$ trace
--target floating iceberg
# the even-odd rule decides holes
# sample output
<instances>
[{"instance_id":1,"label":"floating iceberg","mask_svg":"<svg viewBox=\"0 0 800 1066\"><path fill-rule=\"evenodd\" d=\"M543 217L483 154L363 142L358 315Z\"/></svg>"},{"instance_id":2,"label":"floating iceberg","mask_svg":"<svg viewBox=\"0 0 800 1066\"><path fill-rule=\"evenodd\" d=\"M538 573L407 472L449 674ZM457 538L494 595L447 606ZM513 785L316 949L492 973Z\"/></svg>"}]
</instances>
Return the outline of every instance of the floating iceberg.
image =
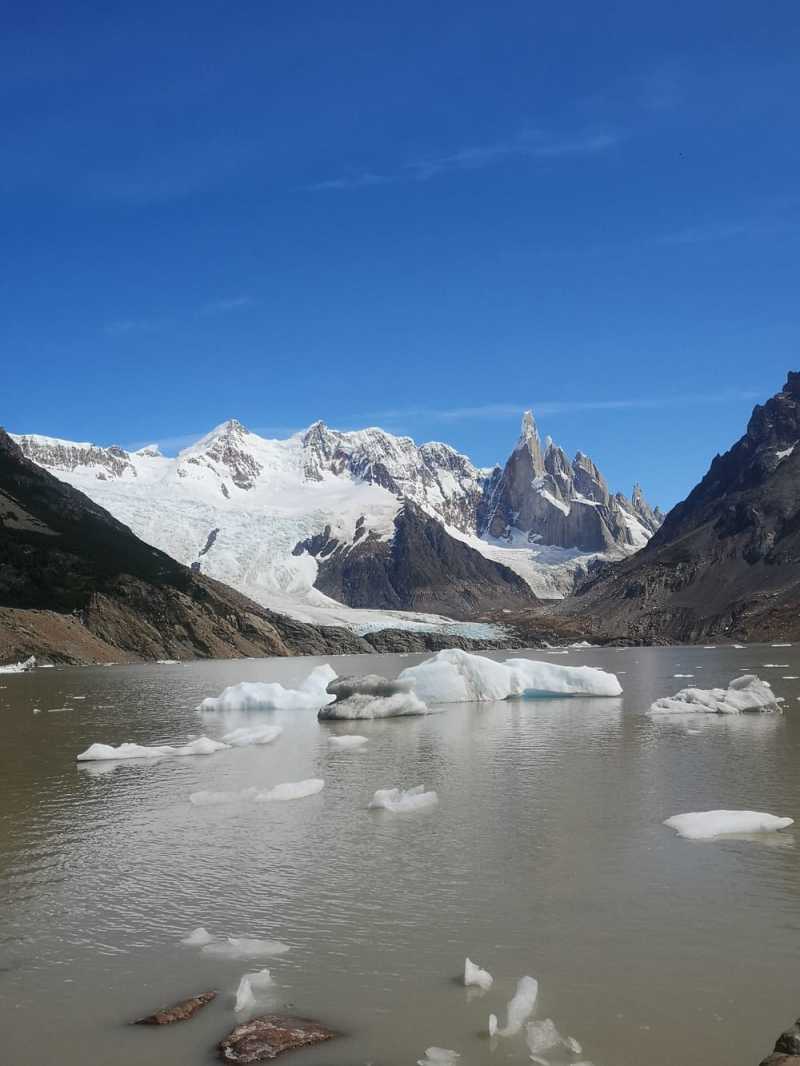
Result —
<instances>
[{"instance_id":1,"label":"floating iceberg","mask_svg":"<svg viewBox=\"0 0 800 1066\"><path fill-rule=\"evenodd\" d=\"M526 1040L529 1051L533 1055L538 1055L553 1048L562 1047L565 1043L552 1020L548 1018L528 1023L526 1030Z\"/></svg>"},{"instance_id":2,"label":"floating iceberg","mask_svg":"<svg viewBox=\"0 0 800 1066\"><path fill-rule=\"evenodd\" d=\"M0 673L19 673L28 671L32 669L36 666L36 658L32 656L25 660L12 664L0 666Z\"/></svg>"},{"instance_id":3,"label":"floating iceberg","mask_svg":"<svg viewBox=\"0 0 800 1066\"><path fill-rule=\"evenodd\" d=\"M687 813L668 818L663 824L676 830L679 835L688 839L704 840L727 835L743 835L765 832L775 832L791 826L794 822L793 818L778 817L767 813L729 810L715 810L711 811Z\"/></svg>"},{"instance_id":4,"label":"floating iceberg","mask_svg":"<svg viewBox=\"0 0 800 1066\"><path fill-rule=\"evenodd\" d=\"M282 734L281 726L270 726L251 728L245 727L239 728L223 735L223 741L231 747L239 747L269 744Z\"/></svg>"},{"instance_id":5,"label":"floating iceberg","mask_svg":"<svg viewBox=\"0 0 800 1066\"><path fill-rule=\"evenodd\" d=\"M369 804L367 809L384 809L394 813L406 813L420 810L436 805L439 797L435 791L425 791L424 785L420 785L407 790L396 788L377 790Z\"/></svg>"},{"instance_id":6,"label":"floating iceberg","mask_svg":"<svg viewBox=\"0 0 800 1066\"><path fill-rule=\"evenodd\" d=\"M327 691L336 700L319 710L318 716L320 720L337 720L369 719L427 714L428 708L413 691L413 682L408 680L389 680L374 674L361 677L347 677L334 680L328 684Z\"/></svg>"},{"instance_id":7,"label":"floating iceberg","mask_svg":"<svg viewBox=\"0 0 800 1066\"><path fill-rule=\"evenodd\" d=\"M329 746L336 750L352 750L360 748L368 742L368 738L362 735L350 734L352 735L330 736L328 739Z\"/></svg>"},{"instance_id":8,"label":"floating iceberg","mask_svg":"<svg viewBox=\"0 0 800 1066\"><path fill-rule=\"evenodd\" d=\"M493 978L490 973L474 963L466 957L464 969L464 986L476 986L484 990L488 990L493 985Z\"/></svg>"},{"instance_id":9,"label":"floating iceberg","mask_svg":"<svg viewBox=\"0 0 800 1066\"><path fill-rule=\"evenodd\" d=\"M263 969L257 972L244 975L241 979L237 990L234 1010L238 1012L255 1009L258 1004L259 999L274 983L269 969Z\"/></svg>"},{"instance_id":10,"label":"floating iceberg","mask_svg":"<svg viewBox=\"0 0 800 1066\"><path fill-rule=\"evenodd\" d=\"M460 1057L460 1053L453 1050L433 1046L426 1049L425 1054L425 1058L417 1060L417 1066L448 1066L448 1064L455 1064Z\"/></svg>"},{"instance_id":11,"label":"floating iceberg","mask_svg":"<svg viewBox=\"0 0 800 1066\"><path fill-rule=\"evenodd\" d=\"M181 943L188 946L203 946L213 942L216 938L203 927L198 927L186 937L181 940Z\"/></svg>"},{"instance_id":12,"label":"floating iceberg","mask_svg":"<svg viewBox=\"0 0 800 1066\"><path fill-rule=\"evenodd\" d=\"M202 949L204 953L230 959L271 957L284 954L290 950L290 946L279 941L251 938L229 938L205 944Z\"/></svg>"},{"instance_id":13,"label":"floating iceberg","mask_svg":"<svg viewBox=\"0 0 800 1066\"><path fill-rule=\"evenodd\" d=\"M507 1037L518 1033L533 1011L538 994L538 982L533 977L525 976L519 979L515 994L507 1006L507 1019L505 1027L499 1031L499 1035Z\"/></svg>"},{"instance_id":14,"label":"floating iceberg","mask_svg":"<svg viewBox=\"0 0 800 1066\"><path fill-rule=\"evenodd\" d=\"M326 664L314 668L298 689L288 689L278 682L244 682L225 688L219 697L206 697L197 708L202 711L237 711L275 709L290 710L317 709L332 701L332 697L326 690L326 685L338 675Z\"/></svg>"},{"instance_id":15,"label":"floating iceberg","mask_svg":"<svg viewBox=\"0 0 800 1066\"><path fill-rule=\"evenodd\" d=\"M308 779L303 781L281 783L264 792L257 792L254 798L257 802L285 801L304 798L317 794L324 788L324 779Z\"/></svg>"},{"instance_id":16,"label":"floating iceberg","mask_svg":"<svg viewBox=\"0 0 800 1066\"><path fill-rule=\"evenodd\" d=\"M85 751L77 755L77 761L125 760L130 759L151 759L165 757L181 757L199 755L209 755L228 748L227 744L203 736L185 745L176 747L168 745L154 746L145 746L134 743L123 743L117 747L100 743L94 743Z\"/></svg>"},{"instance_id":17,"label":"floating iceberg","mask_svg":"<svg viewBox=\"0 0 800 1066\"><path fill-rule=\"evenodd\" d=\"M489 1014L488 1027L489 1036L493 1038L499 1033L498 1022L497 1016L493 1013Z\"/></svg>"},{"instance_id":18,"label":"floating iceberg","mask_svg":"<svg viewBox=\"0 0 800 1066\"><path fill-rule=\"evenodd\" d=\"M404 670L399 676L399 681L413 681L415 694L426 703L466 702L502 700L512 697L532 698L579 695L604 696L618 696L623 691L616 676L594 667L573 667L526 659L511 659L499 662L457 649L447 649L418 665Z\"/></svg>"},{"instance_id":19,"label":"floating iceberg","mask_svg":"<svg viewBox=\"0 0 800 1066\"><path fill-rule=\"evenodd\" d=\"M687 688L680 691L673 697L666 697L656 700L651 706L649 714L676 714L699 713L734 714L755 711L777 712L779 708L775 697L769 685L754 675L746 674L731 681L727 689L716 688L707 690L698 688Z\"/></svg>"}]
</instances>

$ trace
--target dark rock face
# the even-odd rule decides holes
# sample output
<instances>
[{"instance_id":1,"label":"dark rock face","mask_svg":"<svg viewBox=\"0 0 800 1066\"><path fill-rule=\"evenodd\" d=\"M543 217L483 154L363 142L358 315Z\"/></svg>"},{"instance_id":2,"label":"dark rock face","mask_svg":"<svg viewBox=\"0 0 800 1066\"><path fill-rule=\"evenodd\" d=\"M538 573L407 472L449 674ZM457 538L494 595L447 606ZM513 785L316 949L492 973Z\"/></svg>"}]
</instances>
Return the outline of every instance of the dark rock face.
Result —
<instances>
[{"instance_id":1,"label":"dark rock face","mask_svg":"<svg viewBox=\"0 0 800 1066\"><path fill-rule=\"evenodd\" d=\"M264 609L220 583L194 573L160 551L144 543L100 506L24 457L18 446L0 429L0 662L36 654L61 662L89 662L167 658L226 657L368 651L372 646L342 628L308 626Z\"/></svg>"},{"instance_id":2,"label":"dark rock face","mask_svg":"<svg viewBox=\"0 0 800 1066\"><path fill-rule=\"evenodd\" d=\"M648 544L630 560L602 567L579 589L577 598L559 610L585 616L589 630L651 640L662 638L689 642L715 636L748 639L800 636L800 386L800 374L791 372L782 391L754 411L745 434L727 453L714 459L708 472L686 500L674 507Z\"/></svg>"},{"instance_id":3,"label":"dark rock face","mask_svg":"<svg viewBox=\"0 0 800 1066\"><path fill-rule=\"evenodd\" d=\"M265 1015L238 1026L219 1044L220 1057L226 1062L241 1063L256 1063L273 1059L285 1051L313 1045L336 1037L335 1032L313 1021L282 1015Z\"/></svg>"},{"instance_id":4,"label":"dark rock face","mask_svg":"<svg viewBox=\"0 0 800 1066\"><path fill-rule=\"evenodd\" d=\"M134 1022L137 1025L153 1025L157 1026L171 1024L190 1019L217 996L217 991L210 991L181 1001L170 1007L161 1008L153 1013Z\"/></svg>"},{"instance_id":5,"label":"dark rock face","mask_svg":"<svg viewBox=\"0 0 800 1066\"><path fill-rule=\"evenodd\" d=\"M352 607L375 608L441 613L457 618L474 618L476 614L510 605L535 604L536 598L525 581L507 567L486 558L466 544L449 535L440 522L428 515L407 499L394 522L394 535L388 540L371 534L354 540L351 544L341 545L330 537L330 530L297 545L295 552L307 551L318 558L319 570L315 584L322 592Z\"/></svg>"}]
</instances>

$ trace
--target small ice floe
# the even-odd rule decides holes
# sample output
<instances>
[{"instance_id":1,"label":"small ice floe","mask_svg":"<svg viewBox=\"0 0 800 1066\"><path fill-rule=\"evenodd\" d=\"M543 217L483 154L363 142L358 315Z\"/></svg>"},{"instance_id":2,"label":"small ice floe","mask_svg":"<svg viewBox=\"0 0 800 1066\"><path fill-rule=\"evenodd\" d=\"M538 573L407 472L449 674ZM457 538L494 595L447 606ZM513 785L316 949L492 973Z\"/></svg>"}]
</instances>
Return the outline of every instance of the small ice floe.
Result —
<instances>
[{"instance_id":1,"label":"small ice floe","mask_svg":"<svg viewBox=\"0 0 800 1066\"><path fill-rule=\"evenodd\" d=\"M399 681L413 681L415 694L426 703L477 702L521 698L534 698L576 695L591 696L619 696L623 691L616 676L594 667L572 667L525 659L511 659L499 662L457 649L447 649L418 665L405 669L399 676Z\"/></svg>"},{"instance_id":2,"label":"small ice floe","mask_svg":"<svg viewBox=\"0 0 800 1066\"><path fill-rule=\"evenodd\" d=\"M581 649L594 648L598 646L585 640L581 640L573 643L569 645L570 648L575 649Z\"/></svg>"},{"instance_id":3,"label":"small ice floe","mask_svg":"<svg viewBox=\"0 0 800 1066\"><path fill-rule=\"evenodd\" d=\"M732 644L732 648L738 650L743 650L747 647L744 645L738 644L734 644L733 646Z\"/></svg>"},{"instance_id":4,"label":"small ice floe","mask_svg":"<svg viewBox=\"0 0 800 1066\"><path fill-rule=\"evenodd\" d=\"M77 755L77 762L90 761L142 759L152 759L164 757L182 757L200 755L209 755L228 748L227 744L203 736L183 746L162 745L158 746L145 746L134 743L124 743L116 747L100 743L94 743L85 751Z\"/></svg>"},{"instance_id":5,"label":"small ice floe","mask_svg":"<svg viewBox=\"0 0 800 1066\"><path fill-rule=\"evenodd\" d=\"M523 976L518 982L516 992L507 1007L507 1016L506 1025L496 1032L505 1037L512 1036L518 1033L533 1011L538 994L538 982L530 976Z\"/></svg>"},{"instance_id":6,"label":"small ice floe","mask_svg":"<svg viewBox=\"0 0 800 1066\"><path fill-rule=\"evenodd\" d=\"M770 668L774 669L783 668L789 668L791 664L767 663L762 664L764 668Z\"/></svg>"},{"instance_id":7,"label":"small ice floe","mask_svg":"<svg viewBox=\"0 0 800 1066\"><path fill-rule=\"evenodd\" d=\"M676 673L672 676L675 678L691 678L695 676L694 674L686 673Z\"/></svg>"},{"instance_id":8,"label":"small ice floe","mask_svg":"<svg viewBox=\"0 0 800 1066\"><path fill-rule=\"evenodd\" d=\"M33 714L39 714L41 713L41 709L39 708L33 708Z\"/></svg>"},{"instance_id":9,"label":"small ice floe","mask_svg":"<svg viewBox=\"0 0 800 1066\"><path fill-rule=\"evenodd\" d=\"M649 714L677 714L698 713L737 714L745 712L776 712L780 710L778 703L769 685L754 675L746 674L731 681L727 689L717 688L713 689L687 688L680 691L673 697L666 697L656 700L650 707Z\"/></svg>"},{"instance_id":10,"label":"small ice floe","mask_svg":"<svg viewBox=\"0 0 800 1066\"><path fill-rule=\"evenodd\" d=\"M263 969L257 972L246 974L241 978L237 990L234 1010L238 1012L246 1011L255 1009L263 998L265 992L272 987L274 983L269 969Z\"/></svg>"},{"instance_id":11,"label":"small ice floe","mask_svg":"<svg viewBox=\"0 0 800 1066\"><path fill-rule=\"evenodd\" d=\"M63 707L49 708L47 709L47 713L62 713L73 709L67 706L61 706Z\"/></svg>"},{"instance_id":12,"label":"small ice floe","mask_svg":"<svg viewBox=\"0 0 800 1066\"><path fill-rule=\"evenodd\" d=\"M240 747L269 744L279 737L283 731L280 726L271 725L253 728L247 727L239 728L223 735L223 741L231 747Z\"/></svg>"},{"instance_id":13,"label":"small ice floe","mask_svg":"<svg viewBox=\"0 0 800 1066\"><path fill-rule=\"evenodd\" d=\"M543 1052L547 1052L557 1049L564 1049L572 1056L578 1056L582 1054L582 1045L573 1037L562 1037L552 1019L547 1019L532 1021L526 1026L526 1041L533 1061L545 1064L546 1060L540 1057Z\"/></svg>"},{"instance_id":14,"label":"small ice floe","mask_svg":"<svg viewBox=\"0 0 800 1066\"><path fill-rule=\"evenodd\" d=\"M179 664L181 660L173 659L159 659L155 662L160 665L172 665Z\"/></svg>"},{"instance_id":15,"label":"small ice floe","mask_svg":"<svg viewBox=\"0 0 800 1066\"><path fill-rule=\"evenodd\" d=\"M368 738L362 735L350 734L352 735L332 736L328 738L329 747L334 750L354 750L362 747L368 742Z\"/></svg>"},{"instance_id":16,"label":"small ice floe","mask_svg":"<svg viewBox=\"0 0 800 1066\"><path fill-rule=\"evenodd\" d=\"M779 643L775 643L771 644L771 647L776 648L785 648L794 646L790 643L786 642L781 642Z\"/></svg>"},{"instance_id":17,"label":"small ice floe","mask_svg":"<svg viewBox=\"0 0 800 1066\"><path fill-rule=\"evenodd\" d=\"M290 945L274 940L251 938L235 938L227 937L206 944L201 948L204 953L228 959L253 958L266 958L284 954L290 950Z\"/></svg>"},{"instance_id":18,"label":"small ice floe","mask_svg":"<svg viewBox=\"0 0 800 1066\"><path fill-rule=\"evenodd\" d=\"M688 839L699 840L706 840L728 835L745 835L779 831L792 825L795 820L760 812L729 810L713 810L704 812L694 812L673 816L665 820L663 824L676 830L679 835Z\"/></svg>"},{"instance_id":19,"label":"small ice floe","mask_svg":"<svg viewBox=\"0 0 800 1066\"><path fill-rule=\"evenodd\" d=\"M460 1057L460 1053L453 1050L433 1046L426 1049L424 1058L417 1060L417 1066L448 1066L448 1064L455 1064Z\"/></svg>"},{"instance_id":20,"label":"small ice floe","mask_svg":"<svg viewBox=\"0 0 800 1066\"><path fill-rule=\"evenodd\" d=\"M367 809L384 809L393 813L406 813L418 811L438 804L438 794L434 791L426 791L423 784L407 790L396 788L377 790L369 804Z\"/></svg>"},{"instance_id":21,"label":"small ice floe","mask_svg":"<svg viewBox=\"0 0 800 1066\"><path fill-rule=\"evenodd\" d=\"M796 675L787 675L782 677L782 680L796 680L800 679L800 676Z\"/></svg>"},{"instance_id":22,"label":"small ice floe","mask_svg":"<svg viewBox=\"0 0 800 1066\"><path fill-rule=\"evenodd\" d=\"M203 927L198 927L180 941L181 943L188 946L203 946L213 942L216 938Z\"/></svg>"},{"instance_id":23,"label":"small ice floe","mask_svg":"<svg viewBox=\"0 0 800 1066\"><path fill-rule=\"evenodd\" d=\"M323 779L308 779L295 782L286 782L279 784L268 790L257 792L254 798L258 802L286 801L310 797L322 791L325 783Z\"/></svg>"},{"instance_id":24,"label":"small ice floe","mask_svg":"<svg viewBox=\"0 0 800 1066\"><path fill-rule=\"evenodd\" d=\"M327 691L335 700L318 711L319 720L343 720L366 719L422 715L428 713L428 706L413 692L413 681L389 680L378 675L368 675L361 677L337 678L328 684Z\"/></svg>"},{"instance_id":25,"label":"small ice floe","mask_svg":"<svg viewBox=\"0 0 800 1066\"><path fill-rule=\"evenodd\" d=\"M275 709L288 710L317 709L329 703L333 698L326 690L326 686L338 675L328 664L315 667L297 689L288 689L278 682L244 682L225 688L219 697L206 697L197 708L205 712L222 711L237 711Z\"/></svg>"},{"instance_id":26,"label":"small ice floe","mask_svg":"<svg viewBox=\"0 0 800 1066\"><path fill-rule=\"evenodd\" d=\"M32 656L24 660L16 663L0 666L0 673L6 674L15 673L20 673L28 671L32 669L36 666L36 658Z\"/></svg>"},{"instance_id":27,"label":"small ice floe","mask_svg":"<svg viewBox=\"0 0 800 1066\"><path fill-rule=\"evenodd\" d=\"M488 1032L490 1037L495 1037L499 1032L497 1016L493 1013L490 1013L488 1023Z\"/></svg>"},{"instance_id":28,"label":"small ice floe","mask_svg":"<svg viewBox=\"0 0 800 1066\"><path fill-rule=\"evenodd\" d=\"M476 986L484 990L488 990L493 985L493 977L490 973L473 962L468 957L465 959L464 972L464 986Z\"/></svg>"},{"instance_id":29,"label":"small ice floe","mask_svg":"<svg viewBox=\"0 0 800 1066\"><path fill-rule=\"evenodd\" d=\"M77 700L79 701L84 700L88 697L85 695L74 695L69 697L67 697L73 700Z\"/></svg>"}]
</instances>

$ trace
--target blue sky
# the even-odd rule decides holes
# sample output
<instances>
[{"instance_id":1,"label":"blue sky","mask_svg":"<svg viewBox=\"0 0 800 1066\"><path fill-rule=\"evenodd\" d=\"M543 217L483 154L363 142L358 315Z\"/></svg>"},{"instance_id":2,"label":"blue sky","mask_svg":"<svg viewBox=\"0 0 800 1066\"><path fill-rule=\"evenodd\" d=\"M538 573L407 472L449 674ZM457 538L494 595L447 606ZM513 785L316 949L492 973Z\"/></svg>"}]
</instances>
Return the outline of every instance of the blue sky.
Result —
<instances>
[{"instance_id":1,"label":"blue sky","mask_svg":"<svg viewBox=\"0 0 800 1066\"><path fill-rule=\"evenodd\" d=\"M798 358L800 16L794 3L778 0L757 10L742 2L611 3L295 3L45 4L33 2L8 9L0 47L0 223L2 230L0 345L4 358L2 421L10 430L133 445L157 439L172 447L232 415L261 432L282 434L320 418L342 429L373 423L423 439L445 439L485 464L504 459L517 436L521 408L532 405L542 428L568 449L589 451L617 489L641 480L649 497L667 507L686 494L714 456L741 434L753 404L778 390Z\"/></svg>"}]
</instances>

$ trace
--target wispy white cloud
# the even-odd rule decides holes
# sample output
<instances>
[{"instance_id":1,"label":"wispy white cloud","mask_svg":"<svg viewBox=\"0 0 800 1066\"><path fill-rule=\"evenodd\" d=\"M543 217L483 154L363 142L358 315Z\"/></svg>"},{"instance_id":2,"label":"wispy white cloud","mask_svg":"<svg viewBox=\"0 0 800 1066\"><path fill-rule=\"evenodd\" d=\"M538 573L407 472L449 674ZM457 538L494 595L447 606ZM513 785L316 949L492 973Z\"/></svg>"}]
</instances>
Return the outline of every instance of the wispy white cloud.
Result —
<instances>
[{"instance_id":1,"label":"wispy white cloud","mask_svg":"<svg viewBox=\"0 0 800 1066\"><path fill-rule=\"evenodd\" d=\"M586 131L568 138L553 138L540 131L525 131L512 138L485 145L469 146L447 154L429 156L410 161L398 169L385 173L370 171L357 171L332 179L324 180L308 186L311 191L350 190L402 182L426 181L449 172L482 169L515 157L546 160L570 156L594 155L610 150L622 140L620 133L607 131Z\"/></svg>"},{"instance_id":2,"label":"wispy white cloud","mask_svg":"<svg viewBox=\"0 0 800 1066\"><path fill-rule=\"evenodd\" d=\"M158 321L151 319L124 319L116 320L105 323L103 330L108 336L119 336L133 333L146 332L151 332L158 329Z\"/></svg>"},{"instance_id":3,"label":"wispy white cloud","mask_svg":"<svg viewBox=\"0 0 800 1066\"><path fill-rule=\"evenodd\" d=\"M760 390L720 390L712 392L601 400L550 400L522 402L499 402L480 405L445 408L410 407L373 413L367 418L388 420L409 419L444 422L503 419L520 416L525 407L530 407L536 416L627 410L668 409L689 406L715 405L747 400L755 400L762 396Z\"/></svg>"}]
</instances>

